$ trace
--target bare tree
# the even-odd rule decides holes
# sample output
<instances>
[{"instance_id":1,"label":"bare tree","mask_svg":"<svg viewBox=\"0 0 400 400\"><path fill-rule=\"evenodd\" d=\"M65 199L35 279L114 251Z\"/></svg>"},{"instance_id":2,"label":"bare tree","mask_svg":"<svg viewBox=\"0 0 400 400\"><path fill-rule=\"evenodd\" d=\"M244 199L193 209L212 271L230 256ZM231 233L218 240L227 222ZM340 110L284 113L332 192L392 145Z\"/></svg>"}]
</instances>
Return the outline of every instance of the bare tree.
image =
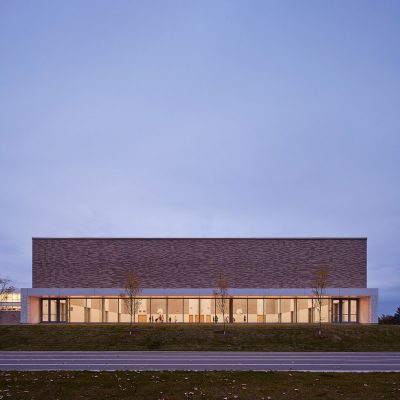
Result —
<instances>
[{"instance_id":1,"label":"bare tree","mask_svg":"<svg viewBox=\"0 0 400 400\"><path fill-rule=\"evenodd\" d=\"M224 336L226 333L226 319L225 315L227 306L229 301L229 293L228 289L229 287L228 282L226 278L220 275L216 282L216 287L213 292L216 304L217 309L222 315L224 331L223 330Z\"/></svg>"},{"instance_id":2,"label":"bare tree","mask_svg":"<svg viewBox=\"0 0 400 400\"><path fill-rule=\"evenodd\" d=\"M141 283L141 279L135 271L130 271L125 274L125 279L124 290L121 294L122 297L130 315L130 336L132 333L132 327L134 322L136 322L136 315L138 312L141 301L139 297L142 291Z\"/></svg>"},{"instance_id":3,"label":"bare tree","mask_svg":"<svg viewBox=\"0 0 400 400\"><path fill-rule=\"evenodd\" d=\"M313 297L313 308L317 309L319 320L319 329L318 333L320 337L322 334L322 309L324 302L326 294L326 290L328 286L329 274L329 270L327 266L320 266L318 270L315 273L311 285Z\"/></svg>"},{"instance_id":4,"label":"bare tree","mask_svg":"<svg viewBox=\"0 0 400 400\"><path fill-rule=\"evenodd\" d=\"M15 287L12 285L12 281L11 280L4 277L4 278L0 276L0 302L3 301L7 301L7 299L11 293L12 293L15 291Z\"/></svg>"}]
</instances>

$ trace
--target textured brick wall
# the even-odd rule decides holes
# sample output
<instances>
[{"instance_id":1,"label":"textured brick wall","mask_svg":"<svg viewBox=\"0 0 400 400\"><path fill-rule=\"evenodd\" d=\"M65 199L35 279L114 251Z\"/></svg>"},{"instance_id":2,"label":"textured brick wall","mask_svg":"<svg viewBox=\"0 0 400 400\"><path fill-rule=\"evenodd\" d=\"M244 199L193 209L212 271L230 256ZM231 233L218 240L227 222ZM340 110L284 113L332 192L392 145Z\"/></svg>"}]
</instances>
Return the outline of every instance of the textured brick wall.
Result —
<instances>
[{"instance_id":1,"label":"textured brick wall","mask_svg":"<svg viewBox=\"0 0 400 400\"><path fill-rule=\"evenodd\" d=\"M329 287L366 287L366 239L194 239L67 239L33 238L33 287L123 287L125 271L135 269L141 277L143 287L152 288L160 287L165 288L177 287L182 288L213 287L217 277L222 274L229 279L230 287L237 288L263 287L270 288L290 288L309 287L314 272L321 265L328 265L331 271Z\"/></svg>"}]
</instances>

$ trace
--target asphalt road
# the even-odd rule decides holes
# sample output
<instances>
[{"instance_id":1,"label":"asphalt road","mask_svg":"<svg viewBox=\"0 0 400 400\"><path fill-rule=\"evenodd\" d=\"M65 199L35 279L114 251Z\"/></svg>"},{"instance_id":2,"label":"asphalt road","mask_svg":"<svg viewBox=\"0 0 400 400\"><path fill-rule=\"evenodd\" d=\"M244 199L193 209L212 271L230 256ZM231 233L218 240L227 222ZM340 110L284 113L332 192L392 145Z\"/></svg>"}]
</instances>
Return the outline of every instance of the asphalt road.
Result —
<instances>
[{"instance_id":1,"label":"asphalt road","mask_svg":"<svg viewBox=\"0 0 400 400\"><path fill-rule=\"evenodd\" d=\"M400 352L341 353L327 352L232 352L189 352L147 351L131 352L127 351L115 352L98 351L94 352L65 351L61 352L11 351L1 351L0 356L0 370L94 370L98 371L121 370L230 370L293 371L334 371L338 372L351 371L395 371L400 372Z\"/></svg>"}]
</instances>

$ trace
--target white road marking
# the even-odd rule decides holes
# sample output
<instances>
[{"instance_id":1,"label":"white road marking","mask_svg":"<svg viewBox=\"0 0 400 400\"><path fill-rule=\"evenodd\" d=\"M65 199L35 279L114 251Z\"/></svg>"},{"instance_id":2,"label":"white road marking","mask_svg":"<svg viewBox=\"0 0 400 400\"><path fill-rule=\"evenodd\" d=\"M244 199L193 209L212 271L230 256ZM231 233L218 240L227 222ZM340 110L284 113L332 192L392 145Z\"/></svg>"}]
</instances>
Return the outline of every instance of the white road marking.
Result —
<instances>
[{"instance_id":1,"label":"white road marking","mask_svg":"<svg viewBox=\"0 0 400 400\"><path fill-rule=\"evenodd\" d=\"M18 366L73 366L96 365L98 366L103 365L109 366L120 365L142 365L146 366L153 365L159 365L161 364L155 363L74 363L70 364L60 363L44 363L40 364L36 363L25 363L23 364L18 364ZM304 365L308 365L310 364L297 363L295 364L279 363L218 363L212 363L208 364L204 364L204 366L225 366L229 365L238 366L260 366L264 365L279 366L294 365L299 366ZM167 363L162 365L169 366L182 366L201 365L197 363ZM333 365L338 366L347 366L352 365L365 366L365 364L353 363L347 363L345 364L334 364ZM398 365L400 368L400 364L375 363L374 366L394 366ZM314 366L332 366L331 364L323 363L311 364ZM13 364L8 364L0 363L0 366L4 366L15 365Z\"/></svg>"}]
</instances>

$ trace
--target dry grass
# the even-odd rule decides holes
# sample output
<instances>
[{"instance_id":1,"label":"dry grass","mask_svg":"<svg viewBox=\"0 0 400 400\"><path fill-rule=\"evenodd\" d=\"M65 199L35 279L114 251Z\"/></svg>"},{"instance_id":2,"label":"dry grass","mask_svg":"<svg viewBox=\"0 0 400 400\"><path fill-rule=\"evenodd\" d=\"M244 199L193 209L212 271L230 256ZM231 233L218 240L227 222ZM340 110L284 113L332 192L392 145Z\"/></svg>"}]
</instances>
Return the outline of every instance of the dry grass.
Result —
<instances>
[{"instance_id":1,"label":"dry grass","mask_svg":"<svg viewBox=\"0 0 400 400\"><path fill-rule=\"evenodd\" d=\"M400 326L378 325L329 325L324 328L323 337L319 338L317 334L318 327L314 325L231 325L227 327L227 335L222 334L222 327L209 324L200 325L168 324L147 324L134 326L133 334L129 336L129 326L125 325L45 325L0 325L0 350L194 350L277 351L400 351Z\"/></svg>"},{"instance_id":2,"label":"dry grass","mask_svg":"<svg viewBox=\"0 0 400 400\"><path fill-rule=\"evenodd\" d=\"M0 399L95 399L116 399L120 400L131 399L189 399L193 400L204 399L238 400L242 399L261 400L284 399L288 400L297 399L311 400L316 399L400 399L400 373L317 373L251 372L76 372L63 371L61 372L0 372Z\"/></svg>"}]
</instances>

